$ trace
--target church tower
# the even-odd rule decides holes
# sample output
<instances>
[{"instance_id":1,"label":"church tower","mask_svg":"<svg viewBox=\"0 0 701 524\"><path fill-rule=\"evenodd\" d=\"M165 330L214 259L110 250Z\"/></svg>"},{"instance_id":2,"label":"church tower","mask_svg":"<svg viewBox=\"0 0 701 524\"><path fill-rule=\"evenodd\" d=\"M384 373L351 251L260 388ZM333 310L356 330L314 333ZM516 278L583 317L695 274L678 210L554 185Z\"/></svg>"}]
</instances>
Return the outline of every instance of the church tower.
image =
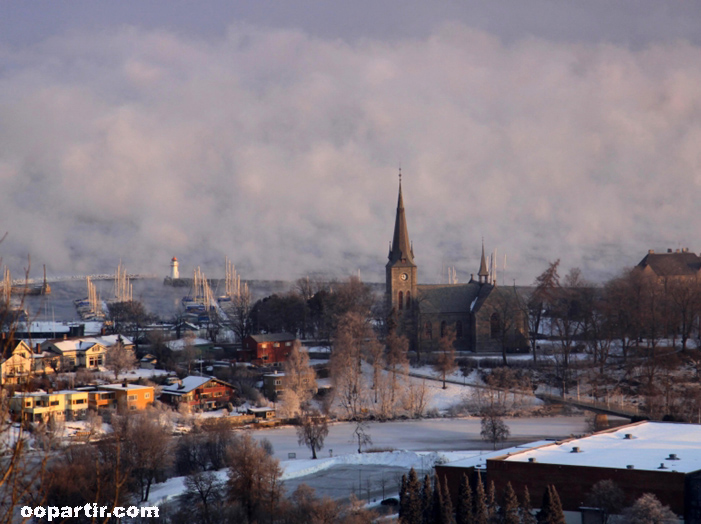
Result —
<instances>
[{"instance_id":1,"label":"church tower","mask_svg":"<svg viewBox=\"0 0 701 524\"><path fill-rule=\"evenodd\" d=\"M399 191L393 239L390 245L388 260L386 267L386 286L387 302L396 314L400 333L405 332L410 328L407 324L413 322L417 285L417 267L414 261L413 249L409 239L407 224L404 208L401 181L401 169L399 175Z\"/></svg>"}]
</instances>

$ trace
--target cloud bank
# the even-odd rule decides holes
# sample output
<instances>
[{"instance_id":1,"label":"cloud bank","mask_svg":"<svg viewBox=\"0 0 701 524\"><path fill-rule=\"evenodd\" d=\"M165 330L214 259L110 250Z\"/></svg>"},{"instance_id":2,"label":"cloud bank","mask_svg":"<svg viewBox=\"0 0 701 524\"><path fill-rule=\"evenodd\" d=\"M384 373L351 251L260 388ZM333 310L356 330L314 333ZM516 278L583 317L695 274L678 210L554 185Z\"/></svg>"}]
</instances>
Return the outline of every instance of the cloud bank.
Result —
<instances>
[{"instance_id":1,"label":"cloud bank","mask_svg":"<svg viewBox=\"0 0 701 524\"><path fill-rule=\"evenodd\" d=\"M401 163L407 219L422 282L445 282L449 265L455 267L462 282L478 269L482 237L488 251L498 248L499 282L529 284L551 259L561 258L564 269L578 265L591 280L601 280L640 260L648 248L687 247L701 251L695 217L701 174L701 48L685 41L653 43L637 48L601 43L564 43L529 37L508 41L460 23L444 24L426 37L388 41L367 38L350 41L311 36L308 32L233 24L222 38L200 39L170 31L129 27L97 32L73 31L32 45L0 47L0 225L10 234L1 246L4 259L15 271L26 265L26 255L53 275L111 272L121 259L130 272L167 274L170 257L177 255L184 275L199 265L211 276L222 276L225 255L233 259L244 278L294 278L320 270L340 278L360 270L363 279L381 281L394 219L398 167Z\"/></svg>"}]
</instances>

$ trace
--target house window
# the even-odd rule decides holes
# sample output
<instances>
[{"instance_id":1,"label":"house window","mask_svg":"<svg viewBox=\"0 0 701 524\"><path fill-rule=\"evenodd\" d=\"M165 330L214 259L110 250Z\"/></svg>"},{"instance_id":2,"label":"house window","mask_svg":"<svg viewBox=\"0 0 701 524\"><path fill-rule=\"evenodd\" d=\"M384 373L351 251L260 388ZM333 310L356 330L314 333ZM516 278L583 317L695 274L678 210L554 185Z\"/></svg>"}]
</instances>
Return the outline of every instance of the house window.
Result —
<instances>
[{"instance_id":1,"label":"house window","mask_svg":"<svg viewBox=\"0 0 701 524\"><path fill-rule=\"evenodd\" d=\"M51 406L55 406L59 405L59 401L57 400L53 400L55 401L51 401L50 404Z\"/></svg>"},{"instance_id":2,"label":"house window","mask_svg":"<svg viewBox=\"0 0 701 524\"><path fill-rule=\"evenodd\" d=\"M425 323L425 335L427 339L432 339L432 334L433 330L432 328L432 324L430 321Z\"/></svg>"},{"instance_id":3,"label":"house window","mask_svg":"<svg viewBox=\"0 0 701 524\"><path fill-rule=\"evenodd\" d=\"M287 347L291 346L291 342L286 342L285 345Z\"/></svg>"},{"instance_id":4,"label":"house window","mask_svg":"<svg viewBox=\"0 0 701 524\"><path fill-rule=\"evenodd\" d=\"M398 294L398 309L401 310L403 309L403 304L404 296L402 291L399 291Z\"/></svg>"},{"instance_id":5,"label":"house window","mask_svg":"<svg viewBox=\"0 0 701 524\"><path fill-rule=\"evenodd\" d=\"M456 338L462 338L463 336L463 326L461 321L457 321L456 324Z\"/></svg>"},{"instance_id":6,"label":"house window","mask_svg":"<svg viewBox=\"0 0 701 524\"><path fill-rule=\"evenodd\" d=\"M276 342L275 344L274 342L274 347L280 347L280 343Z\"/></svg>"},{"instance_id":7,"label":"house window","mask_svg":"<svg viewBox=\"0 0 701 524\"><path fill-rule=\"evenodd\" d=\"M490 318L490 324L491 338L494 339L499 337L500 333L500 317L498 313L494 311Z\"/></svg>"},{"instance_id":8,"label":"house window","mask_svg":"<svg viewBox=\"0 0 701 524\"><path fill-rule=\"evenodd\" d=\"M281 385L281 380L277 379L276 381L275 379L275 385Z\"/></svg>"},{"instance_id":9,"label":"house window","mask_svg":"<svg viewBox=\"0 0 701 524\"><path fill-rule=\"evenodd\" d=\"M150 399L151 398L151 394L148 392L144 394L144 398L146 399Z\"/></svg>"},{"instance_id":10,"label":"house window","mask_svg":"<svg viewBox=\"0 0 701 524\"><path fill-rule=\"evenodd\" d=\"M128 398L129 401L133 401L138 399L138 395L129 395Z\"/></svg>"},{"instance_id":11,"label":"house window","mask_svg":"<svg viewBox=\"0 0 701 524\"><path fill-rule=\"evenodd\" d=\"M85 399L78 399L74 401L73 404L83 404L85 403Z\"/></svg>"},{"instance_id":12,"label":"house window","mask_svg":"<svg viewBox=\"0 0 701 524\"><path fill-rule=\"evenodd\" d=\"M411 292L409 291L407 291L406 296L406 309L411 309Z\"/></svg>"}]
</instances>

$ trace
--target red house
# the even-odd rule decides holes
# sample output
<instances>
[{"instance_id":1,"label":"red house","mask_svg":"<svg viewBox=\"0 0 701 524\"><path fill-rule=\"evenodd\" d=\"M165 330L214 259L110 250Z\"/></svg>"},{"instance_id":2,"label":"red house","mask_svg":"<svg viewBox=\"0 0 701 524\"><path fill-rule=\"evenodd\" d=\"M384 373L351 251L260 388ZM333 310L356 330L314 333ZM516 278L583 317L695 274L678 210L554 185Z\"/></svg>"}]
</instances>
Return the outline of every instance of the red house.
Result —
<instances>
[{"instance_id":1,"label":"red house","mask_svg":"<svg viewBox=\"0 0 701 524\"><path fill-rule=\"evenodd\" d=\"M188 376L178 382L168 386L163 387L160 398L161 402L177 405L184 403L191 407L206 410L221 408L236 397L236 392L234 386L215 378L211 377Z\"/></svg>"},{"instance_id":2,"label":"red house","mask_svg":"<svg viewBox=\"0 0 701 524\"><path fill-rule=\"evenodd\" d=\"M287 333L278 333L274 334L252 335L245 338L242 345L242 355L244 359L258 365L273 365L278 366L285 362L296 340L294 335Z\"/></svg>"}]
</instances>

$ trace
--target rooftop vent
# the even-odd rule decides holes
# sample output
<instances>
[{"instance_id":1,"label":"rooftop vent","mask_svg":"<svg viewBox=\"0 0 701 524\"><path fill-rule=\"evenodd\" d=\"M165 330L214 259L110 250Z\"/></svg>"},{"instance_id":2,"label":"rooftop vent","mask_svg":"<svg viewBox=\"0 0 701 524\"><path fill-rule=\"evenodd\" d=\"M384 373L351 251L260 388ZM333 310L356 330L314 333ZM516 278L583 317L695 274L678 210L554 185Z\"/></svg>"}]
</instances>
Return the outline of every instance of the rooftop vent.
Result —
<instances>
[{"instance_id":1,"label":"rooftop vent","mask_svg":"<svg viewBox=\"0 0 701 524\"><path fill-rule=\"evenodd\" d=\"M629 433L627 433L624 435L624 439L631 440L633 437L633 435Z\"/></svg>"},{"instance_id":2,"label":"rooftop vent","mask_svg":"<svg viewBox=\"0 0 701 524\"><path fill-rule=\"evenodd\" d=\"M579 447L575 446L576 447L573 447L571 452L574 453L580 453L581 451Z\"/></svg>"},{"instance_id":3,"label":"rooftop vent","mask_svg":"<svg viewBox=\"0 0 701 524\"><path fill-rule=\"evenodd\" d=\"M673 249L669 248L667 249L667 253L673 253Z\"/></svg>"},{"instance_id":4,"label":"rooftop vent","mask_svg":"<svg viewBox=\"0 0 701 524\"><path fill-rule=\"evenodd\" d=\"M655 254L655 250L654 249L650 249L648 252L648 254Z\"/></svg>"},{"instance_id":5,"label":"rooftop vent","mask_svg":"<svg viewBox=\"0 0 701 524\"><path fill-rule=\"evenodd\" d=\"M670 453L668 458L665 460L680 460L677 456L676 454Z\"/></svg>"},{"instance_id":6,"label":"rooftop vent","mask_svg":"<svg viewBox=\"0 0 701 524\"><path fill-rule=\"evenodd\" d=\"M687 253L689 252L689 248L687 247L683 248L682 247L682 251L683 253Z\"/></svg>"},{"instance_id":7,"label":"rooftop vent","mask_svg":"<svg viewBox=\"0 0 701 524\"><path fill-rule=\"evenodd\" d=\"M634 469L634 465L627 465L626 468L628 469L632 469L630 470Z\"/></svg>"},{"instance_id":8,"label":"rooftop vent","mask_svg":"<svg viewBox=\"0 0 701 524\"><path fill-rule=\"evenodd\" d=\"M536 462L536 458L534 457L529 457L528 460L529 463L534 463Z\"/></svg>"},{"instance_id":9,"label":"rooftop vent","mask_svg":"<svg viewBox=\"0 0 701 524\"><path fill-rule=\"evenodd\" d=\"M661 463L659 468L656 469L662 469L660 470L667 469L668 469L665 465L664 463Z\"/></svg>"}]
</instances>

